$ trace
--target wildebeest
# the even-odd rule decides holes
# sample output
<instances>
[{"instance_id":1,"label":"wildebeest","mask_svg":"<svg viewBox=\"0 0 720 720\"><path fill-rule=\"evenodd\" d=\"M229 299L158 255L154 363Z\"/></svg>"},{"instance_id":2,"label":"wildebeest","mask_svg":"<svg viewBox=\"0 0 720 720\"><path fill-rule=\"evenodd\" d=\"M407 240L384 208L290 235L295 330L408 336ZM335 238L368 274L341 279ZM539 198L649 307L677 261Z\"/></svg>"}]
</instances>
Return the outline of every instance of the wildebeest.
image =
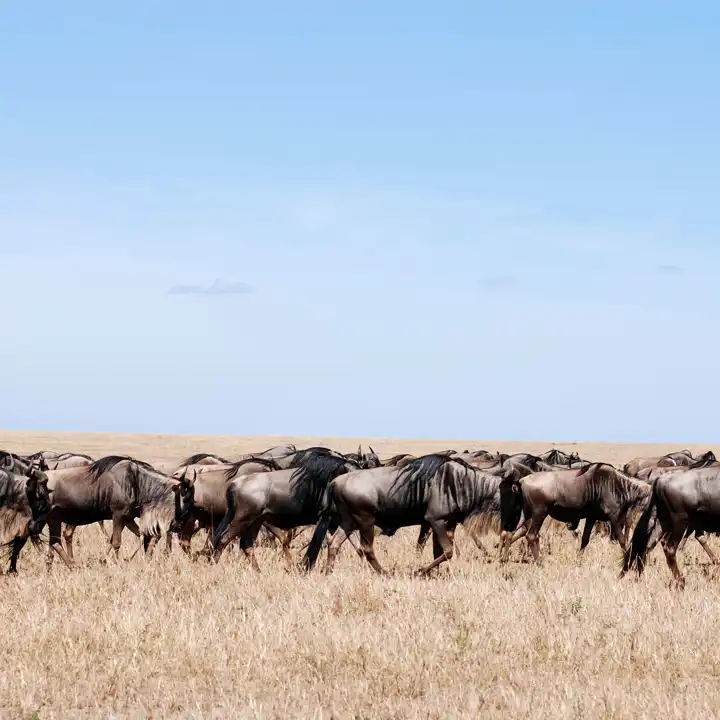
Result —
<instances>
[{"instance_id":1,"label":"wildebeest","mask_svg":"<svg viewBox=\"0 0 720 720\"><path fill-rule=\"evenodd\" d=\"M494 503L501 477L480 471L457 457L444 454L429 454L416 459L401 468L388 467L352 472L338 477L329 484L323 503L323 511L306 554L305 563L308 569L314 565L334 514L338 517L339 527L329 544L326 571L331 573L337 553L345 539L355 530L359 531L362 553L376 572L385 573L374 552L375 525L386 535L392 535L401 527L426 524L433 532L434 560L418 572L426 573L454 556L453 536L456 525L471 516L494 511ZM518 478L519 468L512 466L505 470L503 477Z\"/></svg>"},{"instance_id":2,"label":"wildebeest","mask_svg":"<svg viewBox=\"0 0 720 720\"><path fill-rule=\"evenodd\" d=\"M41 468L44 467L41 459L40 463L32 463L24 475L0 469L0 544L11 548L9 573L16 573L19 554L29 538L35 542L43 528L51 507L47 476Z\"/></svg>"},{"instance_id":3,"label":"wildebeest","mask_svg":"<svg viewBox=\"0 0 720 720\"><path fill-rule=\"evenodd\" d=\"M46 461L47 463L48 469L53 470L64 469L91 465L95 460L89 455L78 453L63 453L57 457Z\"/></svg>"},{"instance_id":4,"label":"wildebeest","mask_svg":"<svg viewBox=\"0 0 720 720\"><path fill-rule=\"evenodd\" d=\"M678 586L684 587L684 579L679 569L676 556L678 547L685 537L693 532L704 547L702 536L703 532L720 533L720 467L714 466L660 474L653 482L650 500L634 530L630 547L626 552L621 575L634 567L640 574L643 570L652 535L652 520L654 514L659 524L662 544L668 566ZM706 549L713 560L715 556Z\"/></svg>"},{"instance_id":5,"label":"wildebeest","mask_svg":"<svg viewBox=\"0 0 720 720\"><path fill-rule=\"evenodd\" d=\"M113 520L113 526L110 544L118 558L121 541L121 534L124 527L144 537L146 550L156 538L161 529L168 529L174 518L175 504L172 488L175 482L146 463L126 456L107 456L96 461L90 466L48 472L49 484L52 494L52 506L47 522L50 533L50 546L47 565L52 564L53 551L57 552L68 567L73 568L72 545L66 551L61 544L60 534L62 522L72 526L84 525L104 520ZM134 521L141 518L141 527Z\"/></svg>"},{"instance_id":6,"label":"wildebeest","mask_svg":"<svg viewBox=\"0 0 720 720\"><path fill-rule=\"evenodd\" d=\"M623 468L623 472L631 477L635 477L642 471L647 468L674 466L689 466L700 460L705 460L711 457L715 459L713 454L710 450L700 457L696 459L688 449L674 452L661 456L635 458L635 459L625 464Z\"/></svg>"},{"instance_id":7,"label":"wildebeest","mask_svg":"<svg viewBox=\"0 0 720 720\"><path fill-rule=\"evenodd\" d=\"M544 453L539 456L541 460L549 465L551 465L570 468L582 466L590 463L581 459L577 452L574 452L569 454L556 448L552 448L552 449Z\"/></svg>"},{"instance_id":8,"label":"wildebeest","mask_svg":"<svg viewBox=\"0 0 720 720\"><path fill-rule=\"evenodd\" d=\"M503 456L500 460L468 462L474 469L479 470L488 475L496 476L497 480L486 484L485 488L488 492L493 491L492 497L478 497L473 510L466 518L458 523L462 525L482 554L486 556L490 555L489 551L483 545L481 536L490 530L495 530L499 533L501 529L500 516L500 493L499 489L500 477L509 476L507 470L516 470L515 477L521 478L540 470L550 468L536 456L524 453L520 453L510 456ZM432 531L430 524L426 520L421 524L416 546L416 552L421 553ZM459 461L464 461L463 456L457 455L452 458Z\"/></svg>"},{"instance_id":9,"label":"wildebeest","mask_svg":"<svg viewBox=\"0 0 720 720\"><path fill-rule=\"evenodd\" d=\"M322 450L308 450L296 454L291 468L243 477L232 481L227 489L226 496L227 510L212 538L213 556L216 560L231 540L236 537L241 537L241 546L254 569L259 569L253 550L253 543L262 524L266 522L278 528L289 530L300 526L315 524L318 519L324 494L328 484L339 475L359 468L356 462L344 456Z\"/></svg>"},{"instance_id":10,"label":"wildebeest","mask_svg":"<svg viewBox=\"0 0 720 720\"><path fill-rule=\"evenodd\" d=\"M609 521L612 532L624 551L626 547L626 522L628 514L631 510L646 503L651 490L648 485L629 477L612 466L604 463L594 463L579 469L568 469L540 472L518 481L506 480L501 483L501 511L503 530L501 537L501 560L507 560L510 545L527 534L527 542L536 562L540 562L539 532L547 516L563 522L577 524L584 517L585 523L580 549L581 553L588 544L594 524L598 521ZM521 514L525 517L522 525L518 528Z\"/></svg>"},{"instance_id":11,"label":"wildebeest","mask_svg":"<svg viewBox=\"0 0 720 720\"><path fill-rule=\"evenodd\" d=\"M189 554L190 542L193 535L200 529L207 529L206 550L210 542L212 535L227 511L227 501L226 496L229 483L239 477L281 469L273 458L262 458L250 457L232 464L205 466L199 471L195 468L189 478L187 467L182 474L175 472L179 483L173 488L176 495L176 506L175 519L170 529L179 533L181 547ZM283 542L283 551L287 556L292 535L271 527L270 531Z\"/></svg>"}]
</instances>

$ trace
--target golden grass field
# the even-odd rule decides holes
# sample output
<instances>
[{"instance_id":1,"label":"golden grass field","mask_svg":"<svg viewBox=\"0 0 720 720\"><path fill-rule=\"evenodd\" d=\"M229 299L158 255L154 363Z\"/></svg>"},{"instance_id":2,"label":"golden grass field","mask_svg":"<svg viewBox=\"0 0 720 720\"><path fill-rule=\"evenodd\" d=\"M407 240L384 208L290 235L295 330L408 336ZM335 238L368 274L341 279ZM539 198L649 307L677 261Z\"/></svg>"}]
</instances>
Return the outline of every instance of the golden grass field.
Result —
<instances>
[{"instance_id":1,"label":"golden grass field","mask_svg":"<svg viewBox=\"0 0 720 720\"><path fill-rule=\"evenodd\" d=\"M661 718L716 717L720 716L720 586L697 543L691 540L680 558L688 580L684 593L671 589L662 550L654 551L645 578L618 580L619 548L596 535L579 563L573 536L564 530L547 531L541 546L545 563L541 568L518 562L521 542L514 547L514 561L505 566L483 560L461 528L456 535L460 555L430 579L414 579L416 527L377 540L379 560L395 572L390 578L377 578L346 542L333 575L287 573L276 549L258 549L261 574L252 573L241 554L228 550L217 565L189 561L176 546L171 556L104 564L106 541L96 526L76 532L77 571L69 572L57 558L49 575L42 556L29 546L20 560L18 577L0 577L4 620L0 682L0 717L405 718ZM231 456L289 440L301 446L323 443L345 451L356 449L359 439L0 432L0 447L23 453L42 449L71 450L93 454L126 453L153 462L173 461L202 450ZM542 452L552 442L421 441L377 439L369 441L381 456L404 451L419 453L450 448ZM622 463L636 456L663 453L686 445L557 444L590 459ZM121 554L128 558L138 542L127 532Z\"/></svg>"}]
</instances>

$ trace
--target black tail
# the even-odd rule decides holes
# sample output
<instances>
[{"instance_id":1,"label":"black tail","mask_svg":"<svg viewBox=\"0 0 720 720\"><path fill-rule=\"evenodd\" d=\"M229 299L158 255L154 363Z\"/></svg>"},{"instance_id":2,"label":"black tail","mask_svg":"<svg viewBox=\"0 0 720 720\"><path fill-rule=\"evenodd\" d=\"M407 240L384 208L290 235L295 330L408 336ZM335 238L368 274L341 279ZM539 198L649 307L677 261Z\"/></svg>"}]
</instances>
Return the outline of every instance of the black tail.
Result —
<instances>
[{"instance_id":1,"label":"black tail","mask_svg":"<svg viewBox=\"0 0 720 720\"><path fill-rule=\"evenodd\" d=\"M327 486L323 495L319 519L307 548L303 563L305 571L310 571L314 566L321 551L329 528L334 519L331 506L332 481Z\"/></svg>"},{"instance_id":2,"label":"black tail","mask_svg":"<svg viewBox=\"0 0 720 720\"><path fill-rule=\"evenodd\" d=\"M626 553L624 560L623 567L624 571L630 570L634 565L639 575L643 572L649 540L651 535L650 523L657 504L657 481L653 483L651 497L634 530L630 547Z\"/></svg>"},{"instance_id":3,"label":"black tail","mask_svg":"<svg viewBox=\"0 0 720 720\"><path fill-rule=\"evenodd\" d=\"M226 494L227 510L221 521L215 530L212 540L213 551L217 549L221 537L227 529L234 516L235 511L234 502L234 498L232 490L232 485L227 490Z\"/></svg>"}]
</instances>

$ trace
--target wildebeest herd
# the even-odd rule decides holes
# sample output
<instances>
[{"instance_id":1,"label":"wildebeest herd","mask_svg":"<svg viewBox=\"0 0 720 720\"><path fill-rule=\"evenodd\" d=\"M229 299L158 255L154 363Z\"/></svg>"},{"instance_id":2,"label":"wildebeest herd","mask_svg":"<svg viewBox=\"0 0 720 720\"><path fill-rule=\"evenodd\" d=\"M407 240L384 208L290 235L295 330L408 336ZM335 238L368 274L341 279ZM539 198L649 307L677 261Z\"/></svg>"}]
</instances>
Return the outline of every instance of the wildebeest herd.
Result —
<instances>
[{"instance_id":1,"label":"wildebeest herd","mask_svg":"<svg viewBox=\"0 0 720 720\"><path fill-rule=\"evenodd\" d=\"M685 584L676 559L677 550L692 533L715 564L717 559L703 534L720 532L720 465L711 451L697 458L685 450L654 458L639 458L619 468L553 449L539 456L526 453L510 455L482 450L458 452L449 450L416 457L405 453L382 461L372 448L344 454L326 447L297 448L288 444L230 460L208 453L195 454L173 467L153 465L129 456L113 455L95 459L83 454L42 451L27 456L0 450L0 541L10 554L9 573L16 573L19 556L28 539L42 548L44 526L49 530L48 568L56 552L69 568L74 567L73 536L76 526L98 523L108 539L108 551L118 556L125 527L141 539L139 547L148 556L164 534L168 551L175 535L188 557L218 560L226 547L235 541L254 568L260 570L253 551L260 534L280 542L286 563L294 568L292 541L306 529L310 531L298 569L311 571L323 548L327 546L326 572L331 572L338 553L346 539L377 573L384 573L373 548L376 534L391 536L402 527L419 526L418 552L432 535L433 559L417 571L423 575L454 556L454 532L461 524L483 554L489 554L480 537L491 530L499 533L499 561L508 561L510 545L524 536L533 560L540 562L539 534L547 517L565 524L576 534L581 520L585 520L579 550L584 551L598 522L606 527L624 552L621 576L631 569L642 572L648 553L660 542L676 584ZM206 534L202 550L192 553L191 538L203 529ZM113 523L109 536L103 522Z\"/></svg>"}]
</instances>

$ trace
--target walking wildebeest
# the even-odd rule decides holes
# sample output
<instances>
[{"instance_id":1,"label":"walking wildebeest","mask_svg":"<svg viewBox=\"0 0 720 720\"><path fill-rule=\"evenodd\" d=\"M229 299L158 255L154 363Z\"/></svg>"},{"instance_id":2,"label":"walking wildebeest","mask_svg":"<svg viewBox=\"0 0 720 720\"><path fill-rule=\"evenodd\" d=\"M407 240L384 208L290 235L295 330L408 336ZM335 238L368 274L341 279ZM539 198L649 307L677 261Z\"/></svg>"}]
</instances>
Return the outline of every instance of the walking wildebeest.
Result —
<instances>
[{"instance_id":1,"label":"walking wildebeest","mask_svg":"<svg viewBox=\"0 0 720 720\"><path fill-rule=\"evenodd\" d=\"M385 573L374 552L375 525L386 535L392 535L401 527L427 524L433 532L434 560L418 572L426 573L453 557L453 536L456 525L474 515L493 512L498 488L503 477L518 478L520 470L515 466L507 467L502 477L481 471L456 457L443 454L430 454L416 459L401 468L388 467L352 472L338 477L329 484L323 503L323 510L306 555L305 564L309 570L317 559L325 534L335 514L339 526L329 545L326 572L331 572L339 549L347 537L355 530L359 531L362 553L376 572Z\"/></svg>"},{"instance_id":2,"label":"walking wildebeest","mask_svg":"<svg viewBox=\"0 0 720 720\"><path fill-rule=\"evenodd\" d=\"M500 512L500 493L499 488L500 478L506 475L508 469L516 469L519 478L550 467L546 465L538 457L522 453L507 457L501 462L492 461L489 465L485 460L478 463L468 462L471 467L498 478L496 482L491 482L486 486L489 492L494 487L494 494L492 498L485 498L479 499L475 506L475 511L458 524L462 525L484 557L491 555L481 542L481 536L491 530L501 531ZM421 524L415 550L421 554L432 530L430 524L426 520ZM453 456L453 460L463 460L462 456Z\"/></svg>"},{"instance_id":3,"label":"walking wildebeest","mask_svg":"<svg viewBox=\"0 0 720 720\"><path fill-rule=\"evenodd\" d=\"M0 469L0 545L11 547L10 565L8 573L16 574L19 555L29 537L35 543L44 526L51 506L47 475L41 468L44 467L42 460L38 464L32 463L24 475Z\"/></svg>"},{"instance_id":4,"label":"walking wildebeest","mask_svg":"<svg viewBox=\"0 0 720 720\"><path fill-rule=\"evenodd\" d=\"M577 523L584 518L585 524L579 552L583 552L589 541L594 524L598 521L609 521L612 531L624 551L626 550L626 522L628 514L632 509L645 503L651 493L648 485L629 477L612 466L604 463L594 463L579 469L568 469L540 472L517 481L508 479L501 484L501 511L503 530L501 537L501 560L506 562L510 546L526 534L528 546L536 562L540 562L539 532L547 516L566 523ZM521 513L524 517L524 523L518 528Z\"/></svg>"},{"instance_id":5,"label":"walking wildebeest","mask_svg":"<svg viewBox=\"0 0 720 720\"><path fill-rule=\"evenodd\" d=\"M288 530L304 525L315 524L318 520L326 487L338 475L357 469L357 463L343 456L323 450L306 451L296 454L291 468L243 477L232 481L228 487L226 494L227 510L213 537L212 543L214 559L218 559L224 549L233 538L241 537L241 546L254 569L259 569L253 550L254 540L262 524L266 522L278 528Z\"/></svg>"},{"instance_id":6,"label":"walking wildebeest","mask_svg":"<svg viewBox=\"0 0 720 720\"><path fill-rule=\"evenodd\" d=\"M186 553L190 555L190 543L194 534L201 529L206 529L207 533L205 550L209 548L212 535L227 511L227 491L229 483L237 478L257 473L275 471L281 469L273 458L260 458L250 457L232 464L207 466L199 470L195 469L189 479L187 467L181 476L176 472L179 482L174 488L176 495L176 514L171 529L179 534L181 546ZM282 542L282 549L285 556L289 557L289 545L292 539L292 531L285 532L270 526L269 531Z\"/></svg>"},{"instance_id":7,"label":"walking wildebeest","mask_svg":"<svg viewBox=\"0 0 720 720\"><path fill-rule=\"evenodd\" d=\"M47 522L50 533L50 545L48 557L48 566L52 565L53 551L57 553L69 568L73 567L72 544L66 550L62 547L60 536L62 523L74 526L91 524L100 520L113 520L111 547L118 558L123 527L143 537L146 550L156 539L161 527L168 529L174 518L175 510L173 487L175 482L146 463L126 456L107 456L96 461L90 466L48 472L49 484L52 494L52 507ZM141 527L134 521L140 517Z\"/></svg>"},{"instance_id":8,"label":"walking wildebeest","mask_svg":"<svg viewBox=\"0 0 720 720\"><path fill-rule=\"evenodd\" d=\"M651 520L655 514L659 524L663 548L668 566L677 585L682 588L685 582L677 563L676 554L681 541L694 531L700 543L703 532L720 533L720 467L714 466L661 474L653 482L650 500L634 530L630 547L626 552L621 576L635 566L639 575L643 571L652 535ZM706 549L712 560L715 556Z\"/></svg>"}]
</instances>

